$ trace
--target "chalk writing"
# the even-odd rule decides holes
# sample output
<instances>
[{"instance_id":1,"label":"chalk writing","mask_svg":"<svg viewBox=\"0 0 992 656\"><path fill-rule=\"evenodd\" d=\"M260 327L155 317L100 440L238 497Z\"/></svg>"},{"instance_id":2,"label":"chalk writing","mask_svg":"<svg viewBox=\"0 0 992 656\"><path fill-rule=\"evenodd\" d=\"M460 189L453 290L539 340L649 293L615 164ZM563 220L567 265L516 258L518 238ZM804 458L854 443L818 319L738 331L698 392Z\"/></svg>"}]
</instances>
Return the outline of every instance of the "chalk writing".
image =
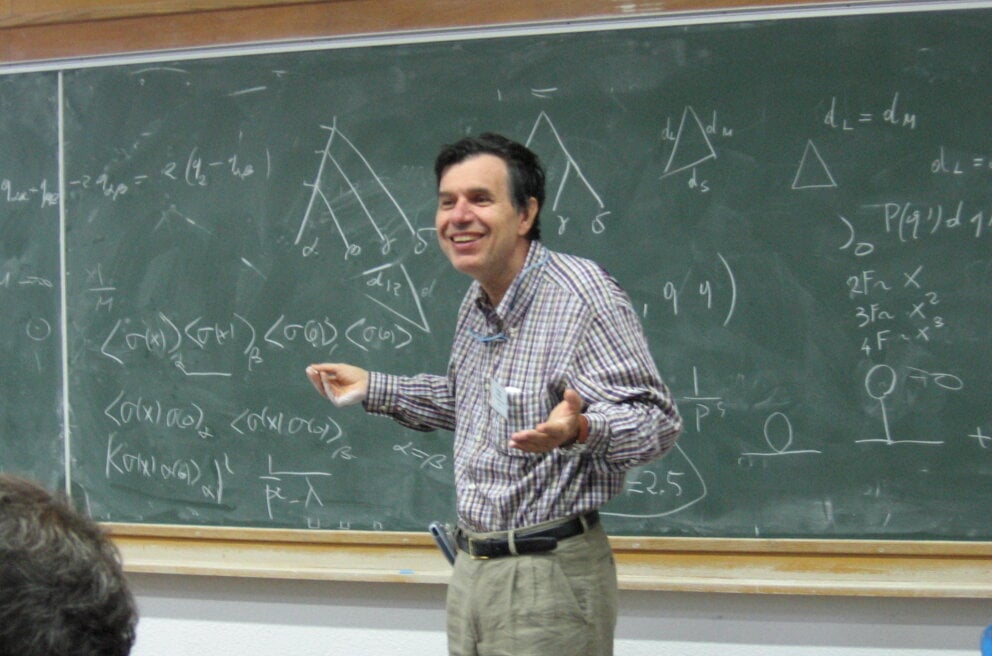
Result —
<instances>
[{"instance_id":1,"label":"chalk writing","mask_svg":"<svg viewBox=\"0 0 992 656\"><path fill-rule=\"evenodd\" d=\"M826 162L813 142L810 138L806 143L801 159L791 186L794 190L836 188L838 185Z\"/></svg>"},{"instance_id":2,"label":"chalk writing","mask_svg":"<svg viewBox=\"0 0 992 656\"><path fill-rule=\"evenodd\" d=\"M0 181L0 199L7 203L20 204L36 203L39 208L54 207L59 204L59 193L49 190L49 185L47 179L42 179L38 184L25 187L19 187L7 177Z\"/></svg>"},{"instance_id":3,"label":"chalk writing","mask_svg":"<svg viewBox=\"0 0 992 656\"><path fill-rule=\"evenodd\" d=\"M681 281L666 281L661 290L662 297L669 305L674 316L678 316L681 302L683 309L689 299L701 303L703 308L708 311L714 310L714 298L717 292L725 292L725 309L723 313L722 325L727 326L733 319L737 304L737 281L729 262L721 253L716 253L720 268L711 273L693 268ZM717 281L713 280L719 273L724 280Z\"/></svg>"},{"instance_id":4,"label":"chalk writing","mask_svg":"<svg viewBox=\"0 0 992 656\"><path fill-rule=\"evenodd\" d=\"M272 454L267 454L267 473L260 476L259 479L266 481L264 488L264 494L267 512L269 519L274 519L277 509L281 506L290 506L302 504L303 508L324 507L323 502L313 481L332 477L330 472L315 470L308 470L298 471L282 469L275 469ZM300 490L301 481L305 489Z\"/></svg>"},{"instance_id":5,"label":"chalk writing","mask_svg":"<svg viewBox=\"0 0 992 656\"><path fill-rule=\"evenodd\" d=\"M949 156L945 146L941 145L938 150L938 156L931 162L930 171L936 175L954 175L958 176L973 172L985 172L992 171L992 155L959 155Z\"/></svg>"},{"instance_id":6,"label":"chalk writing","mask_svg":"<svg viewBox=\"0 0 992 656\"><path fill-rule=\"evenodd\" d=\"M112 201L133 193L153 180L162 183L174 182L189 188L204 189L222 177L230 180L244 181L257 174L256 163L246 161L240 152L205 158L199 146L193 146L182 160L165 161L152 175L148 171L134 173L110 172L111 164L104 172L79 175L67 181L69 188L97 194ZM266 177L271 176L271 156L266 148ZM53 202L57 202L56 194Z\"/></svg>"},{"instance_id":7,"label":"chalk writing","mask_svg":"<svg viewBox=\"0 0 992 656\"><path fill-rule=\"evenodd\" d=\"M205 423L205 414L201 406L191 401L187 407L179 406L171 407L165 405L158 400L144 398L139 396L128 399L125 390L121 391L105 409L103 414L116 426L121 427L132 424L145 424L191 431L204 440L214 436L210 428Z\"/></svg>"},{"instance_id":8,"label":"chalk writing","mask_svg":"<svg viewBox=\"0 0 992 656\"><path fill-rule=\"evenodd\" d=\"M930 342L946 328L948 323L940 313L941 293L925 286L924 265L918 265L914 270L901 272L896 278L886 276L873 269L865 269L848 277L846 282L850 299L859 301L852 312L857 329L870 333L862 339L860 350L867 356L889 349L893 343L912 342Z\"/></svg>"},{"instance_id":9,"label":"chalk writing","mask_svg":"<svg viewBox=\"0 0 992 656\"><path fill-rule=\"evenodd\" d=\"M95 303L95 309L99 310L103 309L109 311L113 309L114 299L114 294L117 290L113 284L105 280L101 263L97 263L96 268L87 268L85 272L87 286L85 290L87 294L92 294L96 296Z\"/></svg>"},{"instance_id":10,"label":"chalk writing","mask_svg":"<svg viewBox=\"0 0 992 656\"><path fill-rule=\"evenodd\" d=\"M255 433L269 433L281 436L293 437L299 435L309 435L321 442L330 445L343 438L343 431L338 423L332 418L328 416L318 419L298 416L284 411L272 411L267 406L258 410L244 409L229 424L240 436ZM332 458L353 459L350 446L338 446L331 456Z\"/></svg>"},{"instance_id":11,"label":"chalk writing","mask_svg":"<svg viewBox=\"0 0 992 656\"><path fill-rule=\"evenodd\" d=\"M160 312L152 317L137 319L126 317L117 318L102 342L99 353L123 366L130 353L150 353L172 361L175 367L187 375L230 376L232 370L196 371L190 363L192 355L213 351L227 352L233 350L240 353L249 372L265 362L263 349L282 351L294 344L304 344L329 356L340 346L342 334L348 341L364 351L370 343L388 342L399 349L413 341L412 334L398 325L385 329L366 326L367 319L361 319L342 332L328 317L295 321L282 314L261 331L247 317L234 313L228 321L209 320L199 316L187 321Z\"/></svg>"},{"instance_id":12,"label":"chalk writing","mask_svg":"<svg viewBox=\"0 0 992 656\"><path fill-rule=\"evenodd\" d=\"M555 174L559 177L557 185L546 204L552 212L555 212L559 220L559 235L564 234L572 216L562 213L566 192L577 187L576 195L585 203L591 202L591 210L584 210L592 215L590 222L590 229L593 234L602 234L606 229L605 219L610 215L603 200L584 173L582 167L566 146L565 141L547 113L541 111L524 144L532 148L539 148L538 143L542 144L540 149L548 154L544 156L550 158L553 153L560 153L566 163L564 171L549 170L549 174Z\"/></svg>"},{"instance_id":13,"label":"chalk writing","mask_svg":"<svg viewBox=\"0 0 992 656\"><path fill-rule=\"evenodd\" d=\"M900 92L895 92L890 104L882 110L881 115L877 110L860 111L848 113L838 112L836 96L831 98L830 107L823 119L823 123L830 128L845 131L853 131L859 127L864 127L874 123L886 126L903 128L909 130L915 130L918 126L918 118L915 113L903 111L900 102Z\"/></svg>"},{"instance_id":14,"label":"chalk writing","mask_svg":"<svg viewBox=\"0 0 992 656\"><path fill-rule=\"evenodd\" d=\"M707 485L702 475L680 444L676 443L672 451L659 463L636 468L629 473L625 481L624 499L629 509L621 510L609 506L601 512L604 516L635 518L659 518L673 515L683 511L703 501L708 495Z\"/></svg>"},{"instance_id":15,"label":"chalk writing","mask_svg":"<svg viewBox=\"0 0 992 656\"><path fill-rule=\"evenodd\" d=\"M398 452L415 459L421 461L420 468L429 467L439 470L443 469L448 457L443 454L431 454L423 450L416 447L413 442L408 442L404 444L394 444L392 448L394 452Z\"/></svg>"},{"instance_id":16,"label":"chalk writing","mask_svg":"<svg viewBox=\"0 0 992 656\"><path fill-rule=\"evenodd\" d=\"M224 484L223 480L224 472L232 473L227 455L221 455L224 462L223 469L217 460L213 460L213 471L216 475L216 480L206 480L204 469L195 458L164 456L147 447L135 448L119 438L116 432L108 435L104 463L104 474L107 479L115 477L125 477L135 481L148 480L170 485L178 489L192 490L202 498L221 503L223 499Z\"/></svg>"},{"instance_id":17,"label":"chalk writing","mask_svg":"<svg viewBox=\"0 0 992 656\"><path fill-rule=\"evenodd\" d=\"M795 436L792 422L784 412L773 412L765 420L762 430L765 442L771 450L766 452L744 452L741 456L749 457L753 456L766 457L774 457L786 455L807 454L820 454L821 450L809 449L794 449L793 444Z\"/></svg>"},{"instance_id":18,"label":"chalk writing","mask_svg":"<svg viewBox=\"0 0 992 656\"><path fill-rule=\"evenodd\" d=\"M945 233L969 235L977 239L988 235L992 229L992 209L967 207L963 200L951 205L888 202L881 206L883 216L885 233L896 237L900 243L914 242Z\"/></svg>"},{"instance_id":19,"label":"chalk writing","mask_svg":"<svg viewBox=\"0 0 992 656\"><path fill-rule=\"evenodd\" d=\"M51 337L53 331L50 322L41 317L32 317L25 323L25 331L30 340L40 342L44 341Z\"/></svg>"},{"instance_id":20,"label":"chalk writing","mask_svg":"<svg viewBox=\"0 0 992 656\"><path fill-rule=\"evenodd\" d=\"M682 113L677 132L673 133L671 128L672 122L670 116L666 120L666 126L662 131L661 140L672 142L672 147L667 160L662 178L686 171L692 170L689 187L704 193L710 190L708 181L698 179L696 175L696 167L708 161L717 159L717 153L711 140L717 136L729 137L733 136L733 130L728 128L717 129L717 111L713 111L711 124L705 126L693 106L686 106Z\"/></svg>"},{"instance_id":21,"label":"chalk writing","mask_svg":"<svg viewBox=\"0 0 992 656\"><path fill-rule=\"evenodd\" d=\"M361 272L361 276L365 282L365 296L381 307L425 333L431 332L420 297L426 293L422 290L418 291L405 266L401 263L390 263Z\"/></svg>"},{"instance_id":22,"label":"chalk writing","mask_svg":"<svg viewBox=\"0 0 992 656\"><path fill-rule=\"evenodd\" d=\"M371 229L373 237L379 244L381 254L385 256L392 252L396 238L386 234L383 227L388 217L396 217L415 243L415 251L422 254L429 246L414 226L383 180L366 157L338 127L336 117L330 126L320 126L329 134L324 146L318 153L320 160L314 180L306 185L312 192L293 244L300 245L307 227L318 221L323 211L333 224L335 234L343 243L345 260L363 254L362 246L348 237L352 231L344 223L346 217L342 215L341 200L353 201L358 213L356 224ZM316 254L316 240L303 250L304 256ZM365 184L385 196L385 203L380 203L378 195L365 190Z\"/></svg>"},{"instance_id":23,"label":"chalk writing","mask_svg":"<svg viewBox=\"0 0 992 656\"><path fill-rule=\"evenodd\" d=\"M878 364L871 367L865 376L864 387L868 396L878 403L878 416L882 425L884 437L855 440L860 443L882 443L887 445L906 444L931 445L940 445L944 443L943 439L930 440L893 437L887 401L892 397L900 380L900 376L895 368L885 364ZM939 388L950 391L958 391L964 387L963 381L955 375L946 373L930 373L911 366L903 376L903 380L911 380L924 386L931 381Z\"/></svg>"},{"instance_id":24,"label":"chalk writing","mask_svg":"<svg viewBox=\"0 0 992 656\"><path fill-rule=\"evenodd\" d=\"M704 394L700 390L699 374L695 365L692 369L693 391L692 395L680 397L678 401L682 407L692 407L695 420L695 427L697 432L702 432L703 421L713 413L716 418L725 418L727 410L725 402L721 396Z\"/></svg>"}]
</instances>

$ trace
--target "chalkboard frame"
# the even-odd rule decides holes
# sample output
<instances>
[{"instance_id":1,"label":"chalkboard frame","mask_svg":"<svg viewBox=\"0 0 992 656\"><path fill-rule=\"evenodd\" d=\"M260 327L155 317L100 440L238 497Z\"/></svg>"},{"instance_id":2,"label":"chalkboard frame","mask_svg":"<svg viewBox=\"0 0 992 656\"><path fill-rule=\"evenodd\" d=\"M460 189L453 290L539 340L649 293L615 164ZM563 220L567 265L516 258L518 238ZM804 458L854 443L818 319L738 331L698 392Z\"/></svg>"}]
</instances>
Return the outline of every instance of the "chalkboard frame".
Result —
<instances>
[{"instance_id":1,"label":"chalkboard frame","mask_svg":"<svg viewBox=\"0 0 992 656\"><path fill-rule=\"evenodd\" d=\"M692 592L923 598L992 598L992 544L972 542L915 541L612 537L620 589ZM250 529L130 524L105 524L123 555L127 572L231 577L431 584L447 584L451 569L427 533Z\"/></svg>"},{"instance_id":2,"label":"chalkboard frame","mask_svg":"<svg viewBox=\"0 0 992 656\"><path fill-rule=\"evenodd\" d=\"M620 537L610 539L617 554L621 588L705 592L852 595L916 597L992 597L992 544L975 542L689 538ZM308 531L159 525L105 524L124 555L126 569L131 572L300 579L446 583L450 570L426 533ZM744 11L732 18L745 21L751 15Z\"/></svg>"}]
</instances>

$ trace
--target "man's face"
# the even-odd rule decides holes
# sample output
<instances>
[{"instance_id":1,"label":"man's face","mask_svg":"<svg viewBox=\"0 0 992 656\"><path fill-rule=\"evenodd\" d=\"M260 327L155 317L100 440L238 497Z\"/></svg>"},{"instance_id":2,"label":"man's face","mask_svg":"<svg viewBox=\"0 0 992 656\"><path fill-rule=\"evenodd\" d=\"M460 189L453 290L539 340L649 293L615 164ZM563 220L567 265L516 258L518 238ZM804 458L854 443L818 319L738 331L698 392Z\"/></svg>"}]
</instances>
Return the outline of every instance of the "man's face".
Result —
<instances>
[{"instance_id":1,"label":"man's face","mask_svg":"<svg viewBox=\"0 0 992 656\"><path fill-rule=\"evenodd\" d=\"M529 241L526 236L536 216L537 203L533 198L526 212L518 212L511 199L507 167L502 159L489 153L471 157L451 166L443 172L438 189L438 206L436 216L437 235L441 248L456 270L468 274L478 281L494 303L498 302L518 272L522 269L529 247Z\"/></svg>"}]
</instances>

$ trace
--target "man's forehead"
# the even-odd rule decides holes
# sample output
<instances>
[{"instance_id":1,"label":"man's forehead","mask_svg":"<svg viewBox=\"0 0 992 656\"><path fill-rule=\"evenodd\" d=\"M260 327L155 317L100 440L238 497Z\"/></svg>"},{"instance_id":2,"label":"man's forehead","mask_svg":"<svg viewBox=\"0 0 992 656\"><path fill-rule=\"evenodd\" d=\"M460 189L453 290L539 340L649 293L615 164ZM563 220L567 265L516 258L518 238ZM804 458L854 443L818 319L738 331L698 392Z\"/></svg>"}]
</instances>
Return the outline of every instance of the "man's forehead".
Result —
<instances>
[{"instance_id":1,"label":"man's forehead","mask_svg":"<svg viewBox=\"0 0 992 656\"><path fill-rule=\"evenodd\" d=\"M505 161L495 155L487 154L478 154L451 165L443 171L439 184L439 193L445 193L456 187L460 189L471 191L494 191L508 188L508 171Z\"/></svg>"}]
</instances>

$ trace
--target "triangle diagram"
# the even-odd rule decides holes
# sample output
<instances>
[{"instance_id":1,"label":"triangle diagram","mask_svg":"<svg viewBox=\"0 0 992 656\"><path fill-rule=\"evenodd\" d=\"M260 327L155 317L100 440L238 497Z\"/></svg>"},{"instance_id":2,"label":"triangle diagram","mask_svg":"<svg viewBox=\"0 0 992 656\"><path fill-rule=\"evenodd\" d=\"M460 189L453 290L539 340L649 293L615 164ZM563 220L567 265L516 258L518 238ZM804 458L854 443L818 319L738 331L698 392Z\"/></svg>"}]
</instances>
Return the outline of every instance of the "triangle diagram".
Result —
<instances>
[{"instance_id":1,"label":"triangle diagram","mask_svg":"<svg viewBox=\"0 0 992 656\"><path fill-rule=\"evenodd\" d=\"M689 169L711 159L716 159L717 155L711 143L704 127L695 110L690 106L686 106L681 119L675 142L664 170L663 177Z\"/></svg>"},{"instance_id":2,"label":"triangle diagram","mask_svg":"<svg viewBox=\"0 0 992 656\"><path fill-rule=\"evenodd\" d=\"M837 184L812 140L808 140L803 155L792 184L792 189L829 188L836 188Z\"/></svg>"},{"instance_id":3,"label":"triangle diagram","mask_svg":"<svg viewBox=\"0 0 992 656\"><path fill-rule=\"evenodd\" d=\"M581 168L566 147L563 140L549 117L545 112L541 111L525 143L529 148L534 148L533 144L537 139L542 141L550 139L553 143L552 147L558 150L565 163L565 169L559 176L556 187L552 178L556 177L557 171L548 171L549 181L548 203L551 209L557 211L566 189L573 181L588 193L599 209L606 207L603 201L584 174ZM555 157L542 149L542 160L549 162Z\"/></svg>"},{"instance_id":4,"label":"triangle diagram","mask_svg":"<svg viewBox=\"0 0 992 656\"><path fill-rule=\"evenodd\" d=\"M426 333L430 334L430 328L416 288L404 265L400 263L390 263L364 271L361 276L365 282L365 296L394 315Z\"/></svg>"}]
</instances>

